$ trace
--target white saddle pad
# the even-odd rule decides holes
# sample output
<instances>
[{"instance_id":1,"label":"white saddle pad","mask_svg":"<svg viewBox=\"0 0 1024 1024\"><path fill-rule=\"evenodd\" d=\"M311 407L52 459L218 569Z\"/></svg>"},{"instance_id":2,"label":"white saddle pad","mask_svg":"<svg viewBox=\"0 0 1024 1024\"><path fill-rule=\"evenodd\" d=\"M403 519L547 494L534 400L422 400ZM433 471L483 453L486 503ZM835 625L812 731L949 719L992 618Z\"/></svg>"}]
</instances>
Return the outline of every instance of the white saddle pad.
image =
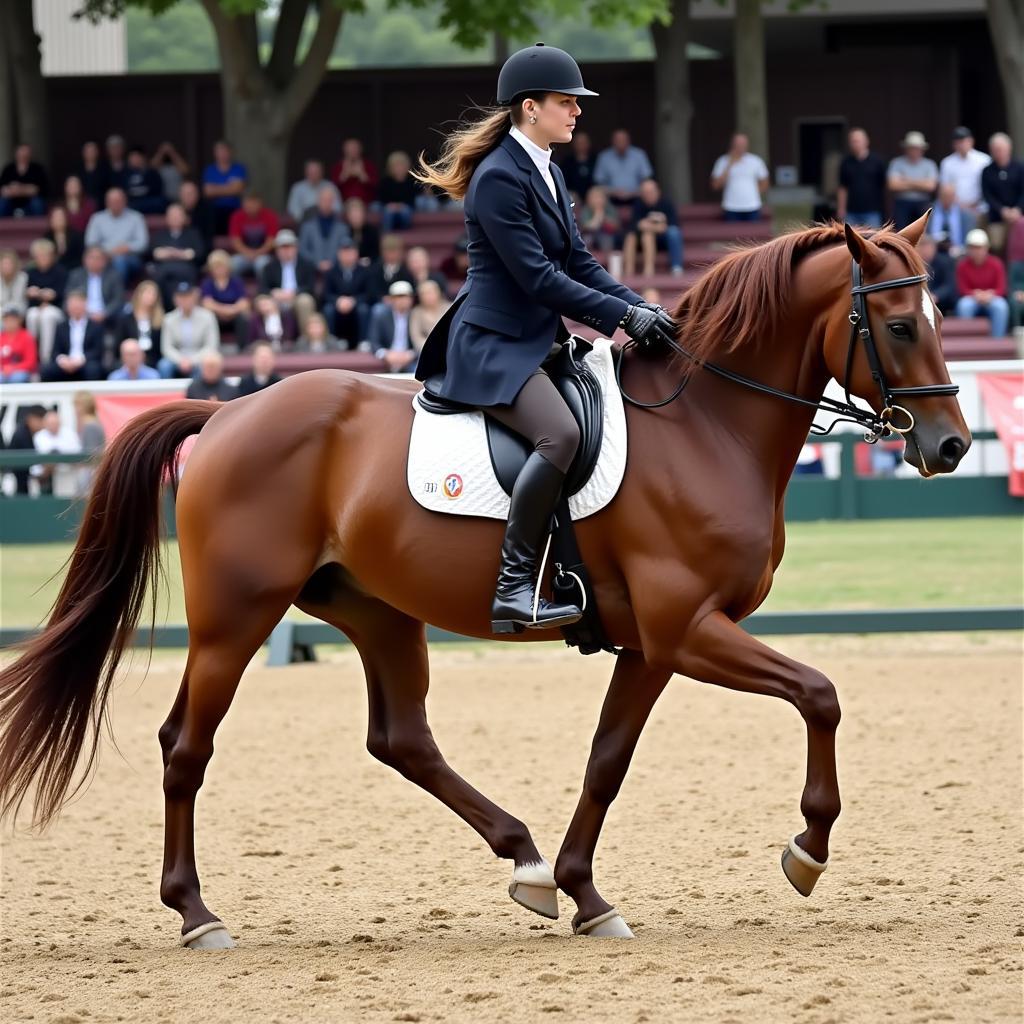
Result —
<instances>
[{"instance_id":1,"label":"white saddle pad","mask_svg":"<svg viewBox=\"0 0 1024 1024\"><path fill-rule=\"evenodd\" d=\"M406 481L412 495L424 508L443 513L507 519L510 501L497 479L490 460L484 415L481 411L447 414L434 414L422 409L414 396L412 405L415 413L411 431ZM611 340L597 339L591 352L584 357L600 383L604 397L603 435L599 456L594 471L584 487L569 499L570 512L574 521L596 513L608 504L616 494L625 471L627 447L626 423L622 397L615 382Z\"/></svg>"}]
</instances>

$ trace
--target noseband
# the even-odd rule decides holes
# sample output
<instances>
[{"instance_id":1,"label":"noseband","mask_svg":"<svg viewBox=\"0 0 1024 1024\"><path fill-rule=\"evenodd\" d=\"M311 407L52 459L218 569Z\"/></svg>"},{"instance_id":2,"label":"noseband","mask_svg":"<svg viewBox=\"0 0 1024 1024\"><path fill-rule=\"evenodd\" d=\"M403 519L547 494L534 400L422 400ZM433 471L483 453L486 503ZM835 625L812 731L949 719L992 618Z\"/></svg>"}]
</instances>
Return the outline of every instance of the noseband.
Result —
<instances>
[{"instance_id":1,"label":"noseband","mask_svg":"<svg viewBox=\"0 0 1024 1024\"><path fill-rule=\"evenodd\" d=\"M755 391L831 414L836 416L827 427L811 424L811 434L828 435L839 422L853 422L866 428L865 441L872 444L892 434L907 434L915 425L914 416L904 407L896 403L897 398L914 398L957 395L960 386L953 383L894 388L889 386L870 325L865 296L873 292L894 289L927 282L927 273L863 285L860 265L854 260L852 264L852 308L848 318L851 326L851 331L843 385L846 400L842 402L825 396L815 402L753 380L710 362L699 362L702 367L715 375ZM855 405L850 390L850 377L859 339L862 343L871 373L878 386L883 409L880 413ZM622 357L616 364L616 382L625 400L638 407L650 409L667 405L681 394L690 378L686 377L669 397L659 402L646 403L630 397L621 384ZM697 362L691 353L674 341L669 341L670 347L689 360ZM899 426L892 419L898 413L906 417L906 422ZM629 341L622 348L630 347L636 343Z\"/></svg>"}]
</instances>

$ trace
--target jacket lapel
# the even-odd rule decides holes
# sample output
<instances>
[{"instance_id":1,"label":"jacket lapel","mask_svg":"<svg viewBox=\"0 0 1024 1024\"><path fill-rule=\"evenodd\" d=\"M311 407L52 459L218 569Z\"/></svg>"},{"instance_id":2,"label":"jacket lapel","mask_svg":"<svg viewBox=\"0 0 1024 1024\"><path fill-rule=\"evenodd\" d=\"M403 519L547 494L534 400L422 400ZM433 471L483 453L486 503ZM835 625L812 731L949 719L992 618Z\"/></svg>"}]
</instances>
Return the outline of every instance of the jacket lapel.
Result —
<instances>
[{"instance_id":1,"label":"jacket lapel","mask_svg":"<svg viewBox=\"0 0 1024 1024\"><path fill-rule=\"evenodd\" d=\"M520 169L527 173L532 187L543 203L562 228L571 244L571 236L563 213L553 197L537 166L519 143L508 134L501 143L510 153ZM558 179L555 175L556 171L552 168L552 174L556 183L556 191L558 191Z\"/></svg>"}]
</instances>

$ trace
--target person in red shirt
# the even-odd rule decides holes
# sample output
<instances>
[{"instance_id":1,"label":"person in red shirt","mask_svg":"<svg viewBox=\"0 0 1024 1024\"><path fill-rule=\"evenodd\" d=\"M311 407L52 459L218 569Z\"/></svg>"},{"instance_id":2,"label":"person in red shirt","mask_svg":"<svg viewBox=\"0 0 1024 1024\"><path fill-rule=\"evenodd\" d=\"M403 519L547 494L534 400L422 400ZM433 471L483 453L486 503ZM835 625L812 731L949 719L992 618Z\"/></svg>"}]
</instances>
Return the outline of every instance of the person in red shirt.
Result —
<instances>
[{"instance_id":1,"label":"person in red shirt","mask_svg":"<svg viewBox=\"0 0 1024 1024\"><path fill-rule=\"evenodd\" d=\"M24 328L20 311L17 307L10 306L3 311L0 333L0 383L27 383L38 368L37 349L35 340L30 332Z\"/></svg>"},{"instance_id":2,"label":"person in red shirt","mask_svg":"<svg viewBox=\"0 0 1024 1024\"><path fill-rule=\"evenodd\" d=\"M331 179L338 187L344 201L355 196L368 205L376 200L379 177L376 166L363 156L363 146L359 139L349 138L342 143L342 157L331 169Z\"/></svg>"},{"instance_id":3,"label":"person in red shirt","mask_svg":"<svg viewBox=\"0 0 1024 1024\"><path fill-rule=\"evenodd\" d=\"M234 253L232 257L232 270L237 275L251 273L259 276L272 257L275 237L279 229L279 221L277 215L263 204L262 198L258 194L251 192L244 197L241 208L235 211L230 217L228 231Z\"/></svg>"},{"instance_id":4,"label":"person in red shirt","mask_svg":"<svg viewBox=\"0 0 1024 1024\"><path fill-rule=\"evenodd\" d=\"M984 229L971 229L966 238L966 254L957 265L956 274L957 286L960 297L956 305L956 316L963 317L987 316L990 321L992 336L999 337L1006 336L1009 320L1009 306L1007 300L1006 272L1001 260L989 252L989 239Z\"/></svg>"}]
</instances>

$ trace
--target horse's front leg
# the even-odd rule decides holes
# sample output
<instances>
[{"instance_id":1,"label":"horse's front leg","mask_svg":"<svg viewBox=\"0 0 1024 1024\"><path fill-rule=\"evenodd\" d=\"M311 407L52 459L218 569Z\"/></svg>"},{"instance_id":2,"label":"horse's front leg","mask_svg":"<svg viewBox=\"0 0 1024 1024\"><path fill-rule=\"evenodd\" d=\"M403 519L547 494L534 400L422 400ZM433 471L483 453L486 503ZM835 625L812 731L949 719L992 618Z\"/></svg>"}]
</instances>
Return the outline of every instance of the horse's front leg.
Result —
<instances>
[{"instance_id":1,"label":"horse's front leg","mask_svg":"<svg viewBox=\"0 0 1024 1024\"><path fill-rule=\"evenodd\" d=\"M674 640L639 617L647 659L695 679L737 690L780 697L794 705L805 721L808 740L806 779L800 806L807 828L789 842L782 853L782 867L788 879L802 895L808 896L828 861L830 831L841 809L835 758L835 734L841 717L835 686L823 674L775 651L749 635L721 611L712 611L694 622L680 640Z\"/></svg>"},{"instance_id":2,"label":"horse's front leg","mask_svg":"<svg viewBox=\"0 0 1024 1024\"><path fill-rule=\"evenodd\" d=\"M593 861L596 847L608 808L618 793L639 737L655 703L671 677L671 670L650 667L639 652L624 649L619 655L594 738L581 796L555 864L555 879L561 889L576 902L578 910L573 919L573 930L579 934L616 937L631 937L632 933L617 912L598 893L593 882Z\"/></svg>"}]
</instances>

